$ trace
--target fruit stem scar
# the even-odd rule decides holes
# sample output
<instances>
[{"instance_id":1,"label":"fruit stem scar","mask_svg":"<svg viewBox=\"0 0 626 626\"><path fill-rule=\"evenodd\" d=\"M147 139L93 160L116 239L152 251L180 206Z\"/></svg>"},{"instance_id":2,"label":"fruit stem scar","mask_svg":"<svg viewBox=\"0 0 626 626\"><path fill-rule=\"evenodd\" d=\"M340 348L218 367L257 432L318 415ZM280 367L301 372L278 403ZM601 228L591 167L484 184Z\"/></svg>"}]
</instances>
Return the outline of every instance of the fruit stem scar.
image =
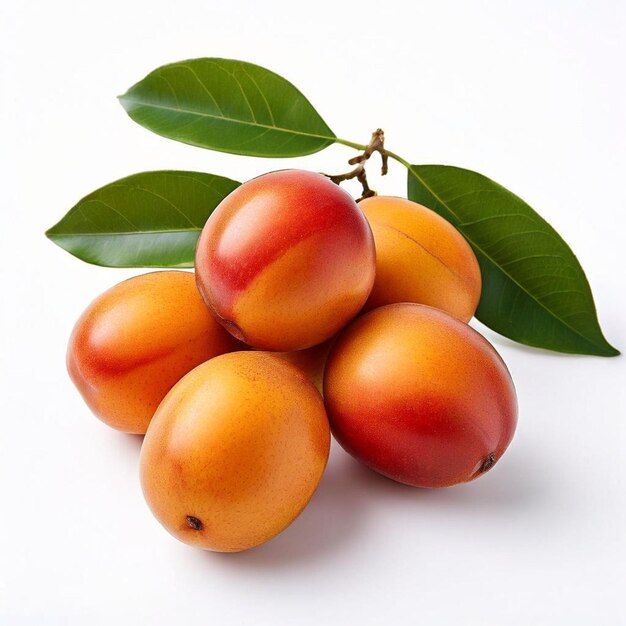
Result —
<instances>
[{"instance_id":1,"label":"fruit stem scar","mask_svg":"<svg viewBox=\"0 0 626 626\"><path fill-rule=\"evenodd\" d=\"M496 457L495 452L490 452L484 459L478 471L478 475L486 472L494 466L496 462Z\"/></svg>"},{"instance_id":2,"label":"fruit stem scar","mask_svg":"<svg viewBox=\"0 0 626 626\"><path fill-rule=\"evenodd\" d=\"M189 527L193 529L194 530L199 531L203 529L203 523L196 517L189 515L187 516L186 517L186 521Z\"/></svg>"},{"instance_id":3,"label":"fruit stem scar","mask_svg":"<svg viewBox=\"0 0 626 626\"><path fill-rule=\"evenodd\" d=\"M356 202L377 195L376 191L370 189L367 180L365 169L366 162L374 152L378 152L381 156L382 162L381 175L386 175L388 171L388 153L384 147L385 138L383 129L378 128L372 134L370 142L365 148L362 154L352 158L347 162L351 165L357 165L354 169L344 174L334 175L322 174L328 178L338 186L341 182L355 178L360 182L363 188L362 196Z\"/></svg>"}]
</instances>

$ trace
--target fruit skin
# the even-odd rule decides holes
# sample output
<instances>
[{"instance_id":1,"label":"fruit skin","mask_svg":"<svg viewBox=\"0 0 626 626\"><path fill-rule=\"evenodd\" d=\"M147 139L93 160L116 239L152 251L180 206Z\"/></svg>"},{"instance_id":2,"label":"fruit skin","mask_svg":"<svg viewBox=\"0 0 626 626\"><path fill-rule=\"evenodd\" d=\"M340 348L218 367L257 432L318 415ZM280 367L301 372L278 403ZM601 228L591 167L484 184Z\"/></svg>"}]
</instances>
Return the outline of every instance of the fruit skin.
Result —
<instances>
[{"instance_id":1,"label":"fruit skin","mask_svg":"<svg viewBox=\"0 0 626 626\"><path fill-rule=\"evenodd\" d=\"M321 174L296 170L285 170L266 174L242 184L224 199L209 218L200 236L196 251L196 267L198 287L209 307L225 327L239 339L256 348L277 351L300 350L323 342L336 333L361 310L370 292L375 275L375 248L370 228L360 209L347 193Z\"/></svg>"},{"instance_id":2,"label":"fruit skin","mask_svg":"<svg viewBox=\"0 0 626 626\"><path fill-rule=\"evenodd\" d=\"M469 321L475 313L481 295L481 277L479 265L472 249L462 235L448 222L432 210L404 198L377 196L363 200L359 204L371 225L376 247L376 279L366 306L368 310L384 305L401 302L413 302L432 306L443 310L463 321Z\"/></svg>"},{"instance_id":3,"label":"fruit skin","mask_svg":"<svg viewBox=\"0 0 626 626\"><path fill-rule=\"evenodd\" d=\"M323 393L323 374L328 355L336 338L334 337L329 340L321 344L302 350L287 352L275 352L274 354L298 367L303 374L313 383L320 393Z\"/></svg>"},{"instance_id":4,"label":"fruit skin","mask_svg":"<svg viewBox=\"0 0 626 626\"><path fill-rule=\"evenodd\" d=\"M213 551L230 552L245 550L269 540L289 525L306 505L318 485L327 462L330 443L329 425L320 395L299 369L269 352L242 351L217 357L199 366L178 382L159 407L145 437L140 456L141 483L146 500L156 517L171 534L185 543Z\"/></svg>"},{"instance_id":5,"label":"fruit skin","mask_svg":"<svg viewBox=\"0 0 626 626\"><path fill-rule=\"evenodd\" d=\"M515 389L505 364L490 343L472 328L438 309L410 303L399 303L378 308L357 319L340 336L328 359L324 382L324 396L333 433L344 449L371 468L399 482L421 487L444 487L471 480L485 472L502 456L514 434L517 418L517 403Z\"/></svg>"},{"instance_id":6,"label":"fruit skin","mask_svg":"<svg viewBox=\"0 0 626 626\"><path fill-rule=\"evenodd\" d=\"M67 355L67 365L70 377L95 415L110 426L124 432L144 434L159 403L174 384L185 374L199 364L217 355L239 348L239 344L212 318L196 288L193 272L162 271L144 274L119 283L96 298L77 321L70 338Z\"/></svg>"}]
</instances>

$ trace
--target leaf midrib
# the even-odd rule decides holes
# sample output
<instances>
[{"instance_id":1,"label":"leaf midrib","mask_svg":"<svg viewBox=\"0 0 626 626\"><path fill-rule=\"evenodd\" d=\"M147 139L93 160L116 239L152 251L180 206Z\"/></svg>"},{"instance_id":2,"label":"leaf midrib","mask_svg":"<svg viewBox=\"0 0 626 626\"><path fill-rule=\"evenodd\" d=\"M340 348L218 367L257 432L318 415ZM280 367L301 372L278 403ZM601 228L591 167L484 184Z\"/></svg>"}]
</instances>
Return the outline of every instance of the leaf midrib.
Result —
<instances>
[{"instance_id":1,"label":"leaf midrib","mask_svg":"<svg viewBox=\"0 0 626 626\"><path fill-rule=\"evenodd\" d=\"M606 345L599 344L583 335L540 301L503 268L473 240L470 236L463 232L463 234L472 245L481 252L482 255L514 283L524 293L534 301L551 316L569 329L584 341L589 344L601 350L606 351ZM438 202L440 202L457 219L461 221L457 213L422 179L410 164L409 170Z\"/></svg>"},{"instance_id":2,"label":"leaf midrib","mask_svg":"<svg viewBox=\"0 0 626 626\"><path fill-rule=\"evenodd\" d=\"M87 233L75 232L77 233L63 232L59 233L51 230L46 233L50 236L61 237L73 237L77 236L84 237L100 237L124 235L145 235L158 234L181 233L190 233L201 232L202 228L190 228L186 229L174 229L142 231L141 230L133 231L105 231L97 233L93 232Z\"/></svg>"},{"instance_id":3,"label":"leaf midrib","mask_svg":"<svg viewBox=\"0 0 626 626\"><path fill-rule=\"evenodd\" d=\"M164 105L151 103L124 95L119 98L122 103L128 102L140 105L173 112L181 113L218 120L226 121L231 123L281 132L331 141L335 141L336 137L333 135L328 136L304 132L272 125L263 124L256 122L251 122L238 119L190 110L179 107L172 107Z\"/></svg>"}]
</instances>

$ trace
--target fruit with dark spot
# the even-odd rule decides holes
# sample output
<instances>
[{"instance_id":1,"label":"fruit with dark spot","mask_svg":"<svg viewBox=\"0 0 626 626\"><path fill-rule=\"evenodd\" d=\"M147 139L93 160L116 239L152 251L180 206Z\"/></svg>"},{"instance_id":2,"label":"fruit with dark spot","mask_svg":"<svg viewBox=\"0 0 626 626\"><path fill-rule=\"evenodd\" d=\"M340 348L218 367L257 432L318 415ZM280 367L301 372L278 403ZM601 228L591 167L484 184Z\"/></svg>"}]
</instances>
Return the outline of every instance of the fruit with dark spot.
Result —
<instances>
[{"instance_id":1,"label":"fruit with dark spot","mask_svg":"<svg viewBox=\"0 0 626 626\"><path fill-rule=\"evenodd\" d=\"M199 366L181 379L161 403L150 425L142 447L140 461L141 484L148 504L157 518L171 534L186 543L213 551L232 552L251 548L272 538L289 525L307 504L321 479L329 455L330 431L321 396L304 374L295 366L273 354L265 352L243 351L219 356Z\"/></svg>"},{"instance_id":2,"label":"fruit with dark spot","mask_svg":"<svg viewBox=\"0 0 626 626\"><path fill-rule=\"evenodd\" d=\"M329 356L324 376L324 397L333 433L341 445L351 454L373 469L399 482L422 487L444 487L471 480L485 473L499 460L513 437L517 418L516 394L509 372L499 355L487 340L466 324L438 309L410 303L383 306L360 317L341 334Z\"/></svg>"}]
</instances>

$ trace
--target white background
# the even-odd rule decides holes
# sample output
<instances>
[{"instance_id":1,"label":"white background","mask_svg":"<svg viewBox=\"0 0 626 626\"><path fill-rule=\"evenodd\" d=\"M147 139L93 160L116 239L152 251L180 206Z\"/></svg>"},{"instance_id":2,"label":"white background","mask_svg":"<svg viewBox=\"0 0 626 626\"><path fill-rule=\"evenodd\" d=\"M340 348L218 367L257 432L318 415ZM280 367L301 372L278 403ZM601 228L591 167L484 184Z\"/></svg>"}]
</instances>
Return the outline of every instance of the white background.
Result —
<instances>
[{"instance_id":1,"label":"white background","mask_svg":"<svg viewBox=\"0 0 626 626\"><path fill-rule=\"evenodd\" d=\"M626 350L624 234L626 4L617 1L433 2L188 2L169 0L87 2L53 1L0 3L1 241L0 624L285 624L432 625L625 624L622 598L625 585L626 471L626 360L568 356L524 348L485 331L509 365L519 393L520 417L516 439L494 471L472 484L435 492L399 486L361 468L336 446L323 482L307 509L286 532L261 548L235 555L205 554L177 542L159 526L144 504L136 472L140 439L111 431L90 414L67 377L64 365L65 344L75 319L97 293L135 272L86 266L46 240L42 234L88 191L137 171L166 168L205 170L242 180L272 169L290 166L341 172L353 151L341 146L293 162L253 159L210 152L165 140L137 126L126 115L114 97L160 64L202 55L246 59L272 69L296 83L340 137L365 143L376 126L385 128L388 147L414 162L455 164L483 172L521 195L558 229L576 252L591 282L605 334L618 347ZM373 164L370 181L381 193L404 194L406 174L396 163L387 179L380 179Z\"/></svg>"}]
</instances>

